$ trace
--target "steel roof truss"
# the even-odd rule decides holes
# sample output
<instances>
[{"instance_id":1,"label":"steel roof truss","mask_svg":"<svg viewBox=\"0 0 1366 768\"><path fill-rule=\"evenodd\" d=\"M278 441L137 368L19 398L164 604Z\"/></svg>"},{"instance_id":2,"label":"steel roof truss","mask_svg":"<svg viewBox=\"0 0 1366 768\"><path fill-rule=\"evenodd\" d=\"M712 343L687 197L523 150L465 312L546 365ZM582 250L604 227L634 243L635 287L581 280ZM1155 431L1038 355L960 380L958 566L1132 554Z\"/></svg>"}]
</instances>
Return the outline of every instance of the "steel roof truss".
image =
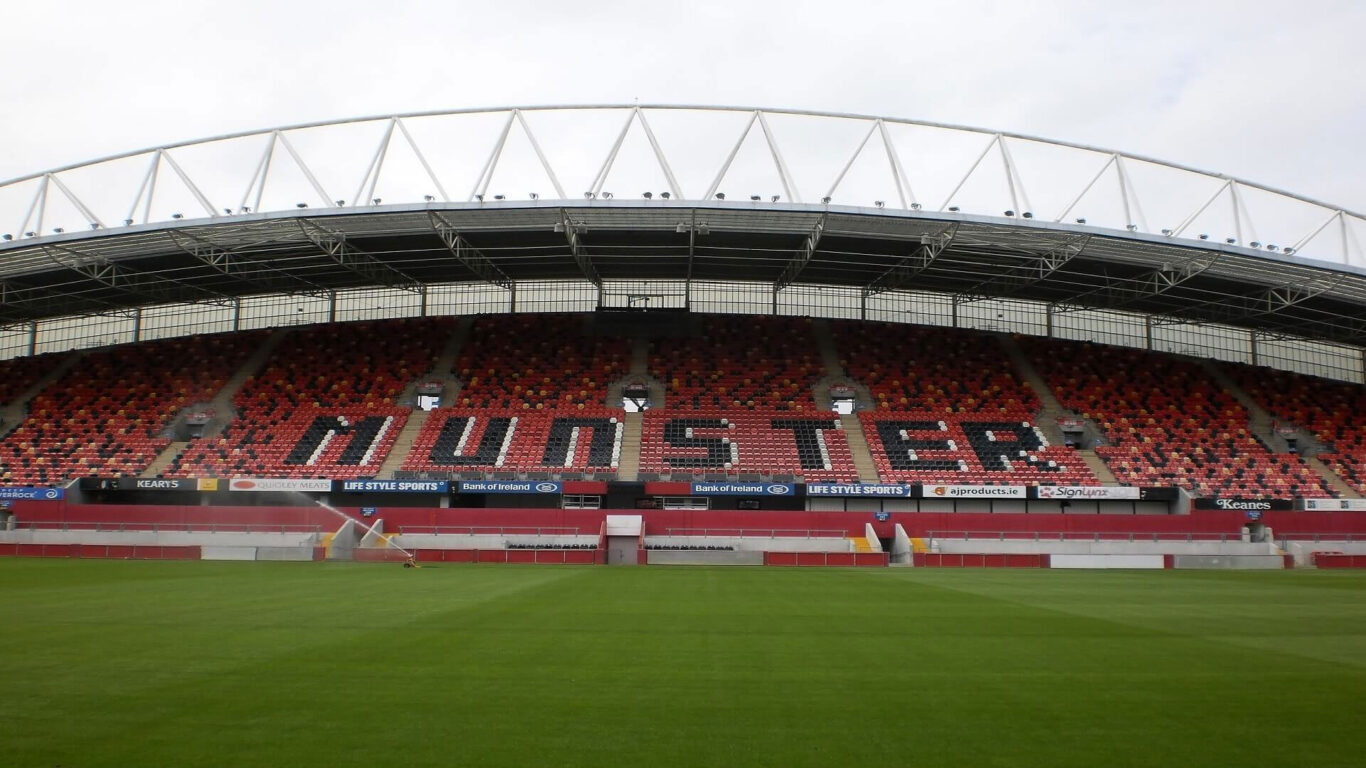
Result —
<instances>
[{"instance_id":1,"label":"steel roof truss","mask_svg":"<svg viewBox=\"0 0 1366 768\"><path fill-rule=\"evenodd\" d=\"M913 251L866 286L863 292L864 298L903 287L934 264L936 260L953 242L958 230L958 224L954 223L936 234L926 234L921 236L920 243Z\"/></svg>"},{"instance_id":2,"label":"steel roof truss","mask_svg":"<svg viewBox=\"0 0 1366 768\"><path fill-rule=\"evenodd\" d=\"M430 220L446 247L457 260L484 281L505 289L512 289L513 280L507 274L481 252L469 244L453 226L439 212L430 212Z\"/></svg>"},{"instance_id":3,"label":"steel roof truss","mask_svg":"<svg viewBox=\"0 0 1366 768\"><path fill-rule=\"evenodd\" d=\"M422 290L420 282L378 259L374 256L348 243L344 234L333 232L308 219L301 219L297 222L305 236L327 256L340 266L360 276L369 282L388 287L418 293Z\"/></svg>"},{"instance_id":4,"label":"steel roof truss","mask_svg":"<svg viewBox=\"0 0 1366 768\"><path fill-rule=\"evenodd\" d=\"M230 297L188 282L134 270L101 256L94 256L71 249L67 246L45 245L43 251L53 262L115 290L147 299L170 301L184 300L183 291L194 292L209 297L209 301L231 301Z\"/></svg>"},{"instance_id":5,"label":"steel roof truss","mask_svg":"<svg viewBox=\"0 0 1366 768\"><path fill-rule=\"evenodd\" d=\"M566 209L560 209L561 220L555 229L563 231L570 249L573 260L585 277L598 288L602 288L602 281L591 261L581 241L581 235L587 228L583 222L571 220Z\"/></svg>"},{"instance_id":6,"label":"steel roof truss","mask_svg":"<svg viewBox=\"0 0 1366 768\"><path fill-rule=\"evenodd\" d=\"M801 272L812 259L818 247L824 229L827 216L823 215L812 228L804 240L801 248L787 265L776 282L774 287L775 291L784 289L793 283Z\"/></svg>"},{"instance_id":7,"label":"steel roof truss","mask_svg":"<svg viewBox=\"0 0 1366 768\"><path fill-rule=\"evenodd\" d=\"M1019 265L979 283L955 298L960 304L989 298L1000 298L1046 280L1081 253L1090 239L1090 235L1078 235L1056 244L1053 248L1029 257L1026 263Z\"/></svg>"},{"instance_id":8,"label":"steel roof truss","mask_svg":"<svg viewBox=\"0 0 1366 768\"><path fill-rule=\"evenodd\" d=\"M187 230L168 230L167 235L183 251L220 274L236 279L269 291L284 291L294 294L327 298L332 294L329 290L301 278L285 270L275 268L269 264L246 258L232 250L220 247ZM299 284L309 286L303 290L298 289ZM273 275L279 278L273 280L264 275Z\"/></svg>"}]
</instances>

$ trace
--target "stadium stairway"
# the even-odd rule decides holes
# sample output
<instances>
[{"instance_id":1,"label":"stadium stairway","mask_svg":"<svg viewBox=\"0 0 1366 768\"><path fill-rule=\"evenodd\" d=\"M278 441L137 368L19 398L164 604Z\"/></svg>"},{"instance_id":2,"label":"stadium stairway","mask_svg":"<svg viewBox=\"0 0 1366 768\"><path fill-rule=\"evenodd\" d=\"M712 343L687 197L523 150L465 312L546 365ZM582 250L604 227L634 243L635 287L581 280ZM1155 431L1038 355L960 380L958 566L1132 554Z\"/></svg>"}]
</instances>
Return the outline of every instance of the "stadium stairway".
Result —
<instances>
[{"instance_id":1,"label":"stadium stairway","mask_svg":"<svg viewBox=\"0 0 1366 768\"><path fill-rule=\"evenodd\" d=\"M271 333L224 385L211 401L215 413L204 431L204 437L213 437L219 435L233 418L235 413L233 399L249 379L262 368L276 348L289 332L289 328L281 328ZM157 463L162 459L159 455ZM173 454L170 460L175 460Z\"/></svg>"},{"instance_id":2,"label":"stadium stairway","mask_svg":"<svg viewBox=\"0 0 1366 768\"><path fill-rule=\"evenodd\" d=\"M462 383L452 375L451 370L468 337L474 318L461 318L425 379L444 381L440 402L448 406L456 401ZM380 479L392 479L403 464L432 412L414 408L376 474Z\"/></svg>"},{"instance_id":3,"label":"stadium stairway","mask_svg":"<svg viewBox=\"0 0 1366 768\"><path fill-rule=\"evenodd\" d=\"M633 481L638 480L643 427L643 415L638 412L627 412L624 417L620 456L617 471L618 480ZM649 374L649 341L641 336L636 336L633 340L628 379L645 381L649 391L649 400L656 408L664 405L665 389L662 383ZM609 385L608 406L616 405L623 397L624 380Z\"/></svg>"},{"instance_id":4,"label":"stadium stairway","mask_svg":"<svg viewBox=\"0 0 1366 768\"><path fill-rule=\"evenodd\" d=\"M846 375L839 356L831 329L828 322L822 319L814 319L812 323L812 334L818 346L824 368L827 375L837 377L842 377Z\"/></svg>"},{"instance_id":5,"label":"stadium stairway","mask_svg":"<svg viewBox=\"0 0 1366 768\"><path fill-rule=\"evenodd\" d=\"M868 445L862 423L857 414L845 414L839 416L841 426L845 434L853 463L858 475L860 482L871 484L879 483L880 479Z\"/></svg>"},{"instance_id":6,"label":"stadium stairway","mask_svg":"<svg viewBox=\"0 0 1366 768\"><path fill-rule=\"evenodd\" d=\"M84 358L84 352L75 352L68 355L54 368L36 381L0 410L0 439L10 433L27 418L30 401L50 385L60 379Z\"/></svg>"},{"instance_id":7,"label":"stadium stairway","mask_svg":"<svg viewBox=\"0 0 1366 768\"><path fill-rule=\"evenodd\" d=\"M1075 452L1102 484L1108 486L1120 486L1118 479L1095 451L1090 449L1080 449Z\"/></svg>"},{"instance_id":8,"label":"stadium stairway","mask_svg":"<svg viewBox=\"0 0 1366 768\"><path fill-rule=\"evenodd\" d=\"M1200 360L1201 366L1208 372L1215 383L1229 393L1247 410L1249 417L1248 430L1271 451L1275 453L1286 453L1284 441L1279 439L1274 433L1272 416L1216 364L1211 360Z\"/></svg>"},{"instance_id":9,"label":"stadium stairway","mask_svg":"<svg viewBox=\"0 0 1366 768\"><path fill-rule=\"evenodd\" d=\"M469 336L470 331L474 323L474 318L466 317L458 322L455 330L433 366L433 375L446 381L441 394L441 402L445 404L454 404L463 384L450 373Z\"/></svg>"},{"instance_id":10,"label":"stadium stairway","mask_svg":"<svg viewBox=\"0 0 1366 768\"><path fill-rule=\"evenodd\" d=\"M415 408L409 416L391 448L377 472L376 477L383 479L393 479L396 472L400 469L432 412Z\"/></svg>"},{"instance_id":11,"label":"stadium stairway","mask_svg":"<svg viewBox=\"0 0 1366 768\"><path fill-rule=\"evenodd\" d=\"M144 478L155 478L160 476L185 449L189 445L188 441L173 441L157 455L157 456L138 476Z\"/></svg>"},{"instance_id":12,"label":"stadium stairway","mask_svg":"<svg viewBox=\"0 0 1366 768\"><path fill-rule=\"evenodd\" d=\"M1050 442L1056 445L1064 445L1064 439L1058 418L1071 414L1060 403L1043 377L1012 335L1002 333L998 338L1022 379L1036 395L1043 406L1035 419L1035 424ZM1094 450L1084 449L1075 451L1103 486L1120 486L1118 479Z\"/></svg>"},{"instance_id":13,"label":"stadium stairway","mask_svg":"<svg viewBox=\"0 0 1366 768\"><path fill-rule=\"evenodd\" d=\"M830 325L826 320L818 319L812 321L812 334L816 341L824 368L824 375L814 384L816 405L821 409L834 409L830 393L833 385L845 385L854 390L856 402L872 405L873 399L866 386L849 379L841 361ZM842 429L845 433L854 467L861 483L875 484L880 481L861 421L856 414L839 415Z\"/></svg>"},{"instance_id":14,"label":"stadium stairway","mask_svg":"<svg viewBox=\"0 0 1366 768\"><path fill-rule=\"evenodd\" d=\"M617 471L617 476L619 480L630 482L639 479L639 465L643 427L643 415L638 412L624 414L624 428L622 436L620 456Z\"/></svg>"},{"instance_id":15,"label":"stadium stairway","mask_svg":"<svg viewBox=\"0 0 1366 768\"><path fill-rule=\"evenodd\" d=\"M1008 334L999 334L998 339L1024 383L1035 393L1043 407L1036 416L1035 425L1053 445L1062 445L1064 441L1058 419L1068 414L1038 371L1013 337Z\"/></svg>"},{"instance_id":16,"label":"stadium stairway","mask_svg":"<svg viewBox=\"0 0 1366 768\"><path fill-rule=\"evenodd\" d=\"M1276 433L1274 426L1275 421L1271 414L1218 365L1213 360L1201 360L1202 367L1207 370L1215 382L1230 394L1249 412L1249 431L1272 453L1290 453L1286 440ZM1306 465L1320 476L1340 498L1361 498L1361 494L1355 491L1344 479L1316 457L1323 447L1306 434L1301 436L1302 449L1298 453Z\"/></svg>"}]
</instances>

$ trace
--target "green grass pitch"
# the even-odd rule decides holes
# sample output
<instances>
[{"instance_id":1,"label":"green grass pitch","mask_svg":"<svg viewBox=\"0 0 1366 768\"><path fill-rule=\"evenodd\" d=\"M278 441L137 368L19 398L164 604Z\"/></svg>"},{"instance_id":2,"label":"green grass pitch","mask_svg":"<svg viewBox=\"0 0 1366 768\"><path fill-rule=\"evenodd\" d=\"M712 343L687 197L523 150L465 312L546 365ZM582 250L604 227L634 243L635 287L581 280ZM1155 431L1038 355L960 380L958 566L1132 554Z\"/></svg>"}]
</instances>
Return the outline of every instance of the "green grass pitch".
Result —
<instances>
[{"instance_id":1,"label":"green grass pitch","mask_svg":"<svg viewBox=\"0 0 1366 768\"><path fill-rule=\"evenodd\" d=\"M454 565L407 570L396 565L0 560L0 766L757 766L1366 766L1366 574L1349 572L1112 572L896 569L662 568Z\"/></svg>"}]
</instances>

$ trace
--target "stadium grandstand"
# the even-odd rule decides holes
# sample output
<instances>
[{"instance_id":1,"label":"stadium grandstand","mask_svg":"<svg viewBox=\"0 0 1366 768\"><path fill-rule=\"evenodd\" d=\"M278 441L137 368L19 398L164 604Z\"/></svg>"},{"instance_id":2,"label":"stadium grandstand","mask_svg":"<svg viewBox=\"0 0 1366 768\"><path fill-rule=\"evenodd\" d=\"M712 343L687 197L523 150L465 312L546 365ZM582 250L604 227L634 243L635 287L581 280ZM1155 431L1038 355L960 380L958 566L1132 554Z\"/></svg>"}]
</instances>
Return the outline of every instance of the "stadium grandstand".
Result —
<instances>
[{"instance_id":1,"label":"stadium grandstand","mask_svg":"<svg viewBox=\"0 0 1366 768\"><path fill-rule=\"evenodd\" d=\"M266 559L382 559L826 565L948 564L1246 568L1366 564L1366 354L1366 265L1359 214L1255 183L1124 153L1006 133L871 116L743 108L610 105L489 109L366 118L222 136L70 165L0 184L0 481L5 484L0 554Z\"/></svg>"}]
</instances>

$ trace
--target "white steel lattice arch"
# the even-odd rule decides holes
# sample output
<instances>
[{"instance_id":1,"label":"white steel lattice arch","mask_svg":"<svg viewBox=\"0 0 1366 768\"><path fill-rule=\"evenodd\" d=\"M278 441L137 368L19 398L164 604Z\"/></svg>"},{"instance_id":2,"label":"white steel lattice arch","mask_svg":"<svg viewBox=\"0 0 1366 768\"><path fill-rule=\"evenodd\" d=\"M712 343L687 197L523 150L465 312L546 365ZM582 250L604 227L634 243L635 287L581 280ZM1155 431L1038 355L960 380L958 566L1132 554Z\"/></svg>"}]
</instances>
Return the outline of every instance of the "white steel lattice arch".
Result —
<instances>
[{"instance_id":1,"label":"white steel lattice arch","mask_svg":"<svg viewBox=\"0 0 1366 768\"><path fill-rule=\"evenodd\" d=\"M56 168L0 183L0 229L14 246L80 229L102 230L184 220L220 220L298 208L351 209L431 202L492 206L646 195L709 204L844 205L1071 223L1180 241L1210 240L1268 254L1354 268L1366 267L1362 241L1363 216L1345 208L1237 178L1128 153L1007 132L869 115L740 107L616 104L451 110L320 122L185 141Z\"/></svg>"}]
</instances>

